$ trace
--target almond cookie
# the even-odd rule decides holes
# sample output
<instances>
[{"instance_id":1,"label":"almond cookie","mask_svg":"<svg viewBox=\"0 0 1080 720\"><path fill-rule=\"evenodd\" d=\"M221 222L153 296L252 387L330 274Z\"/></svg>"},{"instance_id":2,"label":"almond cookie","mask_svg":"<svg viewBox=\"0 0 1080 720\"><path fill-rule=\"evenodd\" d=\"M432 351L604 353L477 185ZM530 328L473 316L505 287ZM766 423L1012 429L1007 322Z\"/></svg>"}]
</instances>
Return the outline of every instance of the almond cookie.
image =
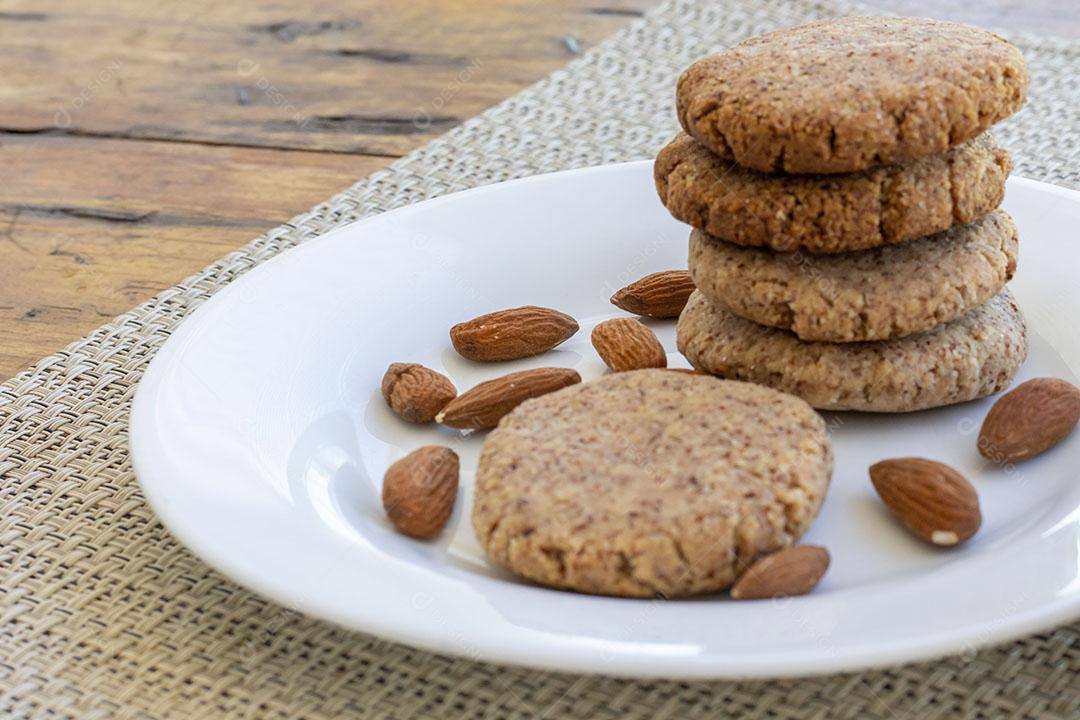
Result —
<instances>
[{"instance_id":1,"label":"almond cookie","mask_svg":"<svg viewBox=\"0 0 1080 720\"><path fill-rule=\"evenodd\" d=\"M802 341L787 331L761 326L710 304L699 291L692 296L677 325L678 347L696 369L722 377L755 382L798 395L818 409L882 412L905 412L959 403L1000 392L1011 382L1027 354L1026 326L1022 314L1007 289L987 303L949 323L915 335L888 341L840 344Z\"/></svg>"},{"instance_id":2,"label":"almond cookie","mask_svg":"<svg viewBox=\"0 0 1080 720\"><path fill-rule=\"evenodd\" d=\"M956 226L939 234L888 247L834 255L814 255L747 248L713 238L695 229L690 238L689 268L697 288L712 303L759 324L791 330L802 340L845 342L891 339L913 334L952 320L995 297L1015 273L1018 247L1016 227L1005 211L999 209L969 224Z\"/></svg>"},{"instance_id":3,"label":"almond cookie","mask_svg":"<svg viewBox=\"0 0 1080 720\"><path fill-rule=\"evenodd\" d=\"M476 475L472 521L477 537L493 561L526 578L548 586L598 594L637 597L671 597L724 590L758 557L794 543L807 529L819 509L831 475L832 451L823 420L802 400L764 387L698 375L654 369L620 373L525 402L508 415L485 440Z\"/></svg>"},{"instance_id":4,"label":"almond cookie","mask_svg":"<svg viewBox=\"0 0 1080 720\"><path fill-rule=\"evenodd\" d=\"M1005 182L1011 169L1010 155L986 133L945 152L907 163L840 175L797 175L765 174L722 161L687 135L681 134L659 153L653 169L659 197L674 217L724 240L744 245L787 251L803 250L814 253L832 253L867 249L926 236L975 219L996 208L1004 198Z\"/></svg>"},{"instance_id":5,"label":"almond cookie","mask_svg":"<svg viewBox=\"0 0 1080 720\"><path fill-rule=\"evenodd\" d=\"M907 161L937 153L976 136L1019 109L1027 93L1028 73L1020 51L998 35L982 29L947 22L911 17L847 17L812 23L751 38L720 53L694 62L678 79L676 102L678 117L685 131L722 158L764 172L812 173L843 173Z\"/></svg>"}]
</instances>

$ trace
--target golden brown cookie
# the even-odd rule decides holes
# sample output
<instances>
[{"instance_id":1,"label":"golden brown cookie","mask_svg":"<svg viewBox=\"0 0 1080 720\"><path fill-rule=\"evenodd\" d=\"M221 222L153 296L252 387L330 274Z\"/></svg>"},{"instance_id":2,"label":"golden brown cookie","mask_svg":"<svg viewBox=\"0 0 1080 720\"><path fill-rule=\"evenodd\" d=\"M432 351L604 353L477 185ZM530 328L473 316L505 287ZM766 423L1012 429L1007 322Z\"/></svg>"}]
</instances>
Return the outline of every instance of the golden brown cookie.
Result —
<instances>
[{"instance_id":1,"label":"golden brown cookie","mask_svg":"<svg viewBox=\"0 0 1080 720\"><path fill-rule=\"evenodd\" d=\"M784 251L803 250L814 253L832 253L867 249L926 236L975 219L996 208L1002 200L1011 165L1009 154L986 133L940 154L910 162L843 175L800 175L764 174L719 159L689 136L682 133L658 154L653 170L659 196L674 217L724 240L744 245Z\"/></svg>"},{"instance_id":2,"label":"golden brown cookie","mask_svg":"<svg viewBox=\"0 0 1080 720\"><path fill-rule=\"evenodd\" d=\"M1019 109L1027 93L1028 73L1020 51L998 35L975 27L922 18L900 17L848 17L822 21L754 37L691 65L678 79L676 103L683 129L720 157L763 172L814 173L843 173L907 161L941 152L975 136Z\"/></svg>"},{"instance_id":3,"label":"golden brown cookie","mask_svg":"<svg viewBox=\"0 0 1080 720\"><path fill-rule=\"evenodd\" d=\"M476 476L472 522L481 545L496 563L540 584L590 593L638 597L687 595L725 590L755 558L792 544L806 531L821 505L831 475L832 453L824 422L803 400L764 387L668 370L641 370L615 374L522 403L485 440Z\"/></svg>"},{"instance_id":4,"label":"golden brown cookie","mask_svg":"<svg viewBox=\"0 0 1080 720\"><path fill-rule=\"evenodd\" d=\"M1007 289L987 303L953 321L922 333L888 341L839 344L801 341L792 333L756 324L710 304L700 292L693 294L677 325L678 348L696 369L722 377L756 382L800 396L816 408L828 410L857 410L877 412L904 412L959 403L1000 392L1011 382L1027 354L1026 326L1022 314Z\"/></svg>"},{"instance_id":5,"label":"golden brown cookie","mask_svg":"<svg viewBox=\"0 0 1080 720\"><path fill-rule=\"evenodd\" d=\"M800 339L839 342L881 340L907 336L952 320L995 297L1015 273L1018 245L1015 225L1004 210L997 210L971 223L957 226L939 234L900 244L864 251L831 255L810 255L802 252L780 253L766 249L748 248L712 238L698 229L691 232L689 266L695 285L711 302L756 323L793 331Z\"/></svg>"}]
</instances>

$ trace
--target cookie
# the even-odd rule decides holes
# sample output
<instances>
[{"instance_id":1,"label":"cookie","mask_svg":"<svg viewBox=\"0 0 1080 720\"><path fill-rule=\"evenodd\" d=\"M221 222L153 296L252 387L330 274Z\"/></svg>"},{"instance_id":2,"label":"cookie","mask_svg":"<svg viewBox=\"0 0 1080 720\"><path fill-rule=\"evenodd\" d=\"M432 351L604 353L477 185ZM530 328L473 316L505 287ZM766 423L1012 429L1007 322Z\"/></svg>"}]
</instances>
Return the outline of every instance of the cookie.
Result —
<instances>
[{"instance_id":1,"label":"cookie","mask_svg":"<svg viewBox=\"0 0 1080 720\"><path fill-rule=\"evenodd\" d=\"M542 585L589 593L635 597L676 597L726 589L755 558L792 544L806 531L821 505L831 475L832 451L823 420L802 400L764 387L671 370L642 370L619 373L527 401L511 412L485 440L476 475L472 521L478 539L494 562Z\"/></svg>"},{"instance_id":2,"label":"cookie","mask_svg":"<svg viewBox=\"0 0 1080 720\"><path fill-rule=\"evenodd\" d=\"M998 35L975 27L921 18L901 17L848 17L812 23L751 38L720 53L695 62L679 77L675 102L682 128L721 158L764 172L811 173L847 173L936 154L973 137L1020 109L1027 92L1028 74L1021 52Z\"/></svg>"},{"instance_id":3,"label":"cookie","mask_svg":"<svg viewBox=\"0 0 1080 720\"><path fill-rule=\"evenodd\" d=\"M881 340L907 336L957 318L998 294L1015 273L1018 247L1016 228L1006 211L997 210L971 223L957 226L939 234L888 247L834 255L813 255L748 248L712 238L698 229L691 232L689 267L695 285L710 302L756 323L793 331L800 339L839 342Z\"/></svg>"},{"instance_id":4,"label":"cookie","mask_svg":"<svg viewBox=\"0 0 1080 720\"><path fill-rule=\"evenodd\" d=\"M840 344L802 341L787 331L761 326L710 304L699 291L692 296L677 325L677 346L696 369L726 378L755 382L798 395L818 409L882 412L904 412L954 404L997 393L1008 385L1027 355L1027 339L1024 318L1007 289L988 302L953 321L920 334L879 342Z\"/></svg>"},{"instance_id":5,"label":"cookie","mask_svg":"<svg viewBox=\"0 0 1080 720\"><path fill-rule=\"evenodd\" d=\"M675 218L732 243L784 251L803 250L814 253L832 253L867 249L926 236L975 219L996 208L1002 201L1011 165L1009 154L986 133L944 152L907 163L840 175L798 175L766 174L721 160L690 137L682 133L658 154L653 170L660 199Z\"/></svg>"}]
</instances>

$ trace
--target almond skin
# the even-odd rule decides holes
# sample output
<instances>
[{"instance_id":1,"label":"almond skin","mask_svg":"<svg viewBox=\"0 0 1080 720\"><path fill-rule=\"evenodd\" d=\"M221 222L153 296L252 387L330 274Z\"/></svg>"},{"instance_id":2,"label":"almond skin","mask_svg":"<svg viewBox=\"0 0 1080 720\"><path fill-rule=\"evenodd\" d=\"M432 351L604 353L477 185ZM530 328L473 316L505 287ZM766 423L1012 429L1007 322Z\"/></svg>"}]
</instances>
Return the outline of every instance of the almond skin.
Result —
<instances>
[{"instance_id":1,"label":"almond skin","mask_svg":"<svg viewBox=\"0 0 1080 720\"><path fill-rule=\"evenodd\" d=\"M516 372L481 383L461 395L445 407L436 418L437 422L459 429L481 429L495 427L501 418L522 402L581 382L580 375L573 369L550 367Z\"/></svg>"},{"instance_id":2,"label":"almond skin","mask_svg":"<svg viewBox=\"0 0 1080 720\"><path fill-rule=\"evenodd\" d=\"M610 299L614 305L624 310L638 315L656 318L674 318L679 316L695 288L688 271L682 270L671 270L650 274L617 291Z\"/></svg>"},{"instance_id":3,"label":"almond skin","mask_svg":"<svg viewBox=\"0 0 1080 720\"><path fill-rule=\"evenodd\" d=\"M457 396L456 387L446 376L417 363L392 363L384 375L381 385L381 393L389 406L400 418L413 423L428 423L433 421L438 412Z\"/></svg>"},{"instance_id":4,"label":"almond skin","mask_svg":"<svg viewBox=\"0 0 1080 720\"><path fill-rule=\"evenodd\" d=\"M439 446L424 446L410 453L390 466L383 477L382 500L385 512L397 530L406 535L420 539L429 539L437 535L446 524L452 512L456 500L459 478L459 458L451 449Z\"/></svg>"},{"instance_id":5,"label":"almond skin","mask_svg":"<svg viewBox=\"0 0 1080 720\"><path fill-rule=\"evenodd\" d=\"M459 354L471 360L485 362L513 360L533 356L550 350L574 335L579 329L578 323L570 316L553 309L533 306L524 306L490 313L453 326L450 331L451 342Z\"/></svg>"},{"instance_id":6,"label":"almond skin","mask_svg":"<svg viewBox=\"0 0 1080 720\"><path fill-rule=\"evenodd\" d=\"M764 599L803 595L809 593L826 573L830 563L830 555L824 547L809 545L798 545L783 549L757 560L737 580L730 592L733 599Z\"/></svg>"},{"instance_id":7,"label":"almond skin","mask_svg":"<svg viewBox=\"0 0 1080 720\"><path fill-rule=\"evenodd\" d=\"M667 364L667 354L653 331L634 318L616 318L599 323L592 331L591 338L592 344L603 361L612 370L618 372L647 368L665 368Z\"/></svg>"},{"instance_id":8,"label":"almond skin","mask_svg":"<svg viewBox=\"0 0 1080 720\"><path fill-rule=\"evenodd\" d=\"M1028 459L1049 450L1070 433L1080 420L1080 390L1066 381L1054 378L1037 378L1023 383L997 400L984 420L978 439L978 449L983 456L999 464Z\"/></svg>"},{"instance_id":9,"label":"almond skin","mask_svg":"<svg viewBox=\"0 0 1080 720\"><path fill-rule=\"evenodd\" d=\"M869 472L873 484L879 496L903 525L920 538L939 546L952 546L963 542L975 534L981 524L981 514L976 489L962 475L952 468L939 462L918 458L901 458L882 461L870 467Z\"/></svg>"}]
</instances>

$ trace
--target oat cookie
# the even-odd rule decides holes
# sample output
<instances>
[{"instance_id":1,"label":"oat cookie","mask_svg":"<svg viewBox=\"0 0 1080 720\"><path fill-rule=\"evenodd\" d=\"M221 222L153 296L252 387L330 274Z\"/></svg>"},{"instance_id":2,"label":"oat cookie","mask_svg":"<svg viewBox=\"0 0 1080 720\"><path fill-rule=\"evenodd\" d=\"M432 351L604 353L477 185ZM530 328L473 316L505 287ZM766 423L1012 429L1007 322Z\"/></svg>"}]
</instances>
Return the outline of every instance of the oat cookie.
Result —
<instances>
[{"instance_id":1,"label":"oat cookie","mask_svg":"<svg viewBox=\"0 0 1080 720\"><path fill-rule=\"evenodd\" d=\"M870 250L833 255L811 255L803 252L785 253L733 245L694 229L690 238L689 267L696 286L709 301L755 323L791 330L801 339L840 342L881 340L907 336L952 320L995 297L1015 273L1018 247L1016 228L1006 211L997 210L969 224L956 226L939 234L901 244Z\"/></svg>"},{"instance_id":2,"label":"oat cookie","mask_svg":"<svg viewBox=\"0 0 1080 720\"><path fill-rule=\"evenodd\" d=\"M479 541L496 563L540 584L591 593L639 597L687 595L725 590L756 557L794 543L807 529L820 507L831 474L832 452L823 420L803 400L756 385L719 380L708 376L654 369L619 373L522 403L486 438L476 475L472 521Z\"/></svg>"},{"instance_id":3,"label":"oat cookie","mask_svg":"<svg viewBox=\"0 0 1080 720\"><path fill-rule=\"evenodd\" d=\"M722 158L765 172L812 173L843 173L906 161L941 152L975 136L1019 109L1027 93L1028 73L1020 51L998 35L975 27L921 18L901 17L847 17L812 23L751 38L720 53L694 62L679 78L676 97L677 113L685 131Z\"/></svg>"},{"instance_id":4,"label":"oat cookie","mask_svg":"<svg viewBox=\"0 0 1080 720\"><path fill-rule=\"evenodd\" d=\"M687 135L682 133L660 152L653 168L658 195L674 217L717 237L745 246L766 247L782 251L804 250L815 253L832 253L866 249L926 236L975 219L998 207L1004 197L1005 181L1011 169L1010 155L986 133L942 153L906 163L839 175L797 175L767 174L722 161Z\"/></svg>"},{"instance_id":5,"label":"oat cookie","mask_svg":"<svg viewBox=\"0 0 1080 720\"><path fill-rule=\"evenodd\" d=\"M1007 289L992 300L951 322L906 338L877 342L840 344L802 341L787 331L760 326L710 304L700 292L693 294L679 321L677 332L678 348L698 370L723 377L760 383L798 395L818 409L905 412L963 402L999 392L1009 385L1027 354L1026 328L1022 314Z\"/></svg>"}]
</instances>

